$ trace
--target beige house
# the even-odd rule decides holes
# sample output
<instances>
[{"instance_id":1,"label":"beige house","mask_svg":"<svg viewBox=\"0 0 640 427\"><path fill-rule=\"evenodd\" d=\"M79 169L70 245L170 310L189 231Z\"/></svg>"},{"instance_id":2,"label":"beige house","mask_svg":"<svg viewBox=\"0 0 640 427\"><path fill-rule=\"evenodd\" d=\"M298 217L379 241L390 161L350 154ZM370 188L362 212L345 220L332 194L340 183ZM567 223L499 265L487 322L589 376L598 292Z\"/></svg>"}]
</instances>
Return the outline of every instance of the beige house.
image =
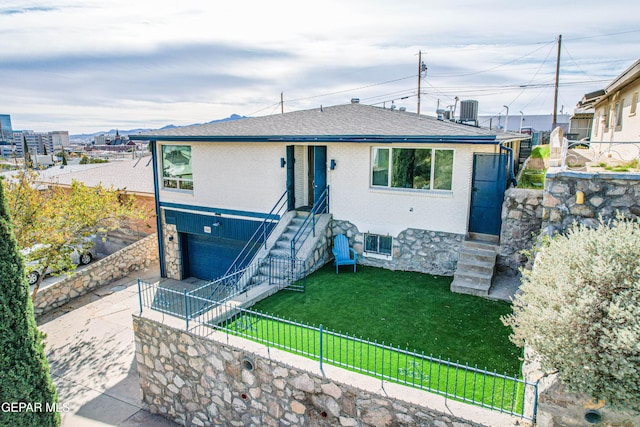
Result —
<instances>
[{"instance_id":1,"label":"beige house","mask_svg":"<svg viewBox=\"0 0 640 427\"><path fill-rule=\"evenodd\" d=\"M640 86L640 59L613 80L605 89L604 93L594 105L594 118L591 137L591 146L595 151L597 155L624 161L632 160L640 157L640 113L638 109Z\"/></svg>"}]
</instances>

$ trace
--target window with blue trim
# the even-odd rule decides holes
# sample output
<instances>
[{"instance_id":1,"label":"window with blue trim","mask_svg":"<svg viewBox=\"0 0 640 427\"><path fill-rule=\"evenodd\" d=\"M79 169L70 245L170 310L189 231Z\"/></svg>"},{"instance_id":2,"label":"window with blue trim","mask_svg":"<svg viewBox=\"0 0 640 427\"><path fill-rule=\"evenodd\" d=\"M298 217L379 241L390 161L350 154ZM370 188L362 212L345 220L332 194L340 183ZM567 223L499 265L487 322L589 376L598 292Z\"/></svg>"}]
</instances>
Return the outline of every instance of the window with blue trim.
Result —
<instances>
[{"instance_id":1,"label":"window with blue trim","mask_svg":"<svg viewBox=\"0 0 640 427\"><path fill-rule=\"evenodd\" d=\"M191 146L175 145L162 145L162 170L163 188L170 189L193 191L193 182L192 167Z\"/></svg>"}]
</instances>

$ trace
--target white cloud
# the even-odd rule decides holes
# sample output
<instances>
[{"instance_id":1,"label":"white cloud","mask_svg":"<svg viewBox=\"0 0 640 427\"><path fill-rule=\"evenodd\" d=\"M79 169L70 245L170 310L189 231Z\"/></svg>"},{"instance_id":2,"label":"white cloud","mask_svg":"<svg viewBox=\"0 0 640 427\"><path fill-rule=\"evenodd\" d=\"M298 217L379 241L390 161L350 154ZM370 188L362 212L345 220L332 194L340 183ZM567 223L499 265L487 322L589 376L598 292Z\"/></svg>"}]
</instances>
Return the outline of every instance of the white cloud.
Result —
<instances>
[{"instance_id":1,"label":"white cloud","mask_svg":"<svg viewBox=\"0 0 640 427\"><path fill-rule=\"evenodd\" d=\"M581 1L579 14L575 6L548 0L526 3L499 0L479 3L468 0L448 2L365 0L311 2L273 1L203 2L199 0L109 0L5 0L0 6L0 86L4 88L5 113L12 115L14 127L40 130L69 129L72 133L102 129L202 122L235 114L270 114L284 92L286 110L348 102L354 96L371 103L413 96L400 102L415 111L418 49L429 68L423 87L422 112L433 112L439 98L445 105L456 97L479 100L481 114L496 113L506 104L530 114L552 112L552 87L519 88L523 85L552 83L555 70L556 36L563 34L561 82L589 82L560 88L561 101L569 112L584 93L600 88L636 60L640 30L633 12L636 2L622 0L615 7L592 0Z\"/></svg>"}]
</instances>

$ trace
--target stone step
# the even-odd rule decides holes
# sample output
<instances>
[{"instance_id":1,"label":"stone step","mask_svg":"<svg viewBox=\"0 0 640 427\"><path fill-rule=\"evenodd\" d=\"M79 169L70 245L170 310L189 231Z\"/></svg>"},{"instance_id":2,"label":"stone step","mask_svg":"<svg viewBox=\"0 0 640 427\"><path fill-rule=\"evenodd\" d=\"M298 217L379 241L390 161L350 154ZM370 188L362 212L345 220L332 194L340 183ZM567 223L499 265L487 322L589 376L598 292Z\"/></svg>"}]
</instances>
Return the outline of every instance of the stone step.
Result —
<instances>
[{"instance_id":1,"label":"stone step","mask_svg":"<svg viewBox=\"0 0 640 427\"><path fill-rule=\"evenodd\" d=\"M457 272L471 272L484 274L493 275L495 266L495 263L483 261L479 261L475 259L459 259L457 266Z\"/></svg>"},{"instance_id":2,"label":"stone step","mask_svg":"<svg viewBox=\"0 0 640 427\"><path fill-rule=\"evenodd\" d=\"M492 243L480 240L467 240L463 242L463 247L483 250L497 252L499 248L498 247L498 246Z\"/></svg>"},{"instance_id":3,"label":"stone step","mask_svg":"<svg viewBox=\"0 0 640 427\"><path fill-rule=\"evenodd\" d=\"M460 250L459 257L459 262L468 260L469 261L473 260L474 261L485 262L495 264L495 260L497 255L495 251L481 249L475 248L470 248L464 247Z\"/></svg>"},{"instance_id":4,"label":"stone step","mask_svg":"<svg viewBox=\"0 0 640 427\"><path fill-rule=\"evenodd\" d=\"M483 285L474 284L472 285L465 283L461 283L454 279L450 287L451 292L479 296L488 296L490 287L491 286L487 287Z\"/></svg>"},{"instance_id":5,"label":"stone step","mask_svg":"<svg viewBox=\"0 0 640 427\"><path fill-rule=\"evenodd\" d=\"M499 240L499 236L492 235L480 233L475 233L471 232L467 234L469 235L468 239L464 242L473 241L482 241L495 244L498 244Z\"/></svg>"},{"instance_id":6,"label":"stone step","mask_svg":"<svg viewBox=\"0 0 640 427\"><path fill-rule=\"evenodd\" d=\"M284 257L288 257L292 254L291 253L290 247L286 248L273 248L269 253L270 256L283 258Z\"/></svg>"},{"instance_id":7,"label":"stone step","mask_svg":"<svg viewBox=\"0 0 640 427\"><path fill-rule=\"evenodd\" d=\"M491 284L493 273L483 273L471 271L460 270L456 270L454 274L454 279L459 279L460 282L467 283L477 283L484 284L490 286Z\"/></svg>"}]
</instances>

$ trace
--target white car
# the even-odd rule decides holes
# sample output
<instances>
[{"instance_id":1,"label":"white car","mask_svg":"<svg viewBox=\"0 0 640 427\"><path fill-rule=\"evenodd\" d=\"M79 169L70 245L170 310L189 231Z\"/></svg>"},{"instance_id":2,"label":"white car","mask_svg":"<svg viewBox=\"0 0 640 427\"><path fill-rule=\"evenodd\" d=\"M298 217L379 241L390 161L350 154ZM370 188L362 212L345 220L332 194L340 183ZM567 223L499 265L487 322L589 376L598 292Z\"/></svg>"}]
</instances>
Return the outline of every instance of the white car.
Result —
<instances>
[{"instance_id":1,"label":"white car","mask_svg":"<svg viewBox=\"0 0 640 427\"><path fill-rule=\"evenodd\" d=\"M41 244L37 244L30 248L24 249L21 252L26 261L25 265L27 273L28 284L31 286L35 284L43 273L39 268L39 263L37 259L29 260L29 254L45 246ZM92 262L96 255L95 249L91 248L80 253L78 249L72 246L71 258L72 262L77 265L86 265ZM47 275L55 272L55 270L48 268L44 275Z\"/></svg>"}]
</instances>

